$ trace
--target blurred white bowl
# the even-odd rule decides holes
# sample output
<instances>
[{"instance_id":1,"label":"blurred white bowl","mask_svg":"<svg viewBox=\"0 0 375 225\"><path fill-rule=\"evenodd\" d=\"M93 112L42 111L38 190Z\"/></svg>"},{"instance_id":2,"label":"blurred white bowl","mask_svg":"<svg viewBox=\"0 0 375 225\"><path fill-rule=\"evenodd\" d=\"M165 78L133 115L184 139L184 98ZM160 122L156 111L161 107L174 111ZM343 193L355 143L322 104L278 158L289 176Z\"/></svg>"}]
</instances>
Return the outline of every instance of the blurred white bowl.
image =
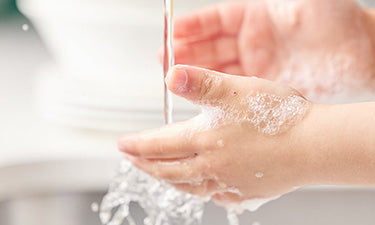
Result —
<instances>
[{"instance_id":1,"label":"blurred white bowl","mask_svg":"<svg viewBox=\"0 0 375 225\"><path fill-rule=\"evenodd\" d=\"M80 127L100 129L111 129L120 130L137 125L143 128L148 128L162 125L162 106L163 98L162 67L157 59L157 53L163 42L164 13L162 0L79 0L18 0L18 7L31 20L55 59L57 66L51 65L54 69L38 80L37 92L41 93L38 97L37 101L43 114L54 121ZM175 14L178 15L220 0L206 0L204 1L175 1ZM138 113L152 111L154 116L149 116L147 126L143 127L139 125L144 118L135 119L134 112ZM177 105L176 114L187 114L192 111L191 107L183 107L179 109Z\"/></svg>"},{"instance_id":2,"label":"blurred white bowl","mask_svg":"<svg viewBox=\"0 0 375 225\"><path fill-rule=\"evenodd\" d=\"M44 40L53 54L58 64L65 74L91 75L125 75L142 77L159 76L161 71L157 59L157 50L162 45L163 13L163 0L108 0L104 1L94 0L82 0L78 1L68 0L18 0L18 5L21 11L32 20ZM175 1L176 15L180 14L202 6L206 4L217 2L218 0L198 1Z\"/></svg>"},{"instance_id":3,"label":"blurred white bowl","mask_svg":"<svg viewBox=\"0 0 375 225\"><path fill-rule=\"evenodd\" d=\"M79 77L69 77L59 72L53 65L47 64L39 69L39 72L35 75L34 94L35 100L39 114L50 121L75 127L85 128L97 130L132 132L159 127L163 125L162 86L145 82L133 86L128 83L134 84L134 81L130 82L126 76L117 78L92 76L88 79ZM174 120L185 120L194 116L197 112L192 105L177 97L174 102Z\"/></svg>"}]
</instances>

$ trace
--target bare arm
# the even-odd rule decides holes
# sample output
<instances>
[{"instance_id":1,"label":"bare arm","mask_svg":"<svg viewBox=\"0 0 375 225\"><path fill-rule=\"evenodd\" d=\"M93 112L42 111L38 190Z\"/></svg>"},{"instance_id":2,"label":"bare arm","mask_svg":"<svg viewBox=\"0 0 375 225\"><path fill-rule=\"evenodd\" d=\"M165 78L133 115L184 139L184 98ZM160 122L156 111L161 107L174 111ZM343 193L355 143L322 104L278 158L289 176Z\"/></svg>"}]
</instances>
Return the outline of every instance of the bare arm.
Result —
<instances>
[{"instance_id":1,"label":"bare arm","mask_svg":"<svg viewBox=\"0 0 375 225\"><path fill-rule=\"evenodd\" d=\"M306 162L309 175L305 185L348 185L375 186L375 103L364 103L341 105L315 105L309 115L296 129L301 137L300 142L300 148L306 148Z\"/></svg>"}]
</instances>

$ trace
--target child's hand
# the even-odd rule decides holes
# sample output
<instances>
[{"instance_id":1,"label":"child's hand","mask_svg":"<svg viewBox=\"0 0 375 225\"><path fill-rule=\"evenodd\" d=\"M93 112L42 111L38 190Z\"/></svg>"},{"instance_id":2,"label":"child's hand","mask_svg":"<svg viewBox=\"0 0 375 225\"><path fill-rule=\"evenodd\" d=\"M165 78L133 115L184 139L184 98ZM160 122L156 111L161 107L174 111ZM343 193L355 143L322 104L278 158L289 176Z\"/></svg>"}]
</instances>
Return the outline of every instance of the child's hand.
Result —
<instances>
[{"instance_id":1,"label":"child's hand","mask_svg":"<svg viewBox=\"0 0 375 225\"><path fill-rule=\"evenodd\" d=\"M375 57L373 33L375 25L368 12L358 6L354 0L266 0L264 1L234 2L223 3L177 19L175 23L175 41L176 63L181 64L189 64L231 74L244 75L254 75L287 83L309 97L318 98L322 95L331 95L346 91L357 93L365 88L374 90Z\"/></svg>"},{"instance_id":2,"label":"child's hand","mask_svg":"<svg viewBox=\"0 0 375 225\"><path fill-rule=\"evenodd\" d=\"M257 198L267 198L276 196L290 191L297 186L302 186L306 184L305 178L307 178L304 148L297 147L298 133L295 129L309 112L312 105L295 90L261 79L246 77L232 76L188 66L176 66L170 72L167 78L168 88L176 94L202 106L202 113L197 117L185 122L173 124L157 130L126 136L119 141L119 147L136 166L156 177L165 181L184 191L203 196L210 196L221 203L236 202Z\"/></svg>"}]
</instances>

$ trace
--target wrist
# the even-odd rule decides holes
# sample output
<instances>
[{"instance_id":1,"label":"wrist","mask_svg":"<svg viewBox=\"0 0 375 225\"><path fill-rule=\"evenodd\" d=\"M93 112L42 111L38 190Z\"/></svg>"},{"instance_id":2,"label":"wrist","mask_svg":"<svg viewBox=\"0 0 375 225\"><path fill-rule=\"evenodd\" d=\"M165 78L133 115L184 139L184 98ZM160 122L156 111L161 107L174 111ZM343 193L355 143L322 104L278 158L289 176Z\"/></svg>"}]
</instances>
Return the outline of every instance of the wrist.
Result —
<instances>
[{"instance_id":1,"label":"wrist","mask_svg":"<svg viewBox=\"0 0 375 225\"><path fill-rule=\"evenodd\" d=\"M375 144L372 137L375 135L375 130L372 125L375 121L371 112L375 110L375 103L362 103L360 104L336 105L321 105L317 104L313 105L310 113L303 122L300 127L301 139L305 162L304 167L305 174L304 185L359 185L363 186L370 185L375 185L375 152L373 148Z\"/></svg>"},{"instance_id":2,"label":"wrist","mask_svg":"<svg viewBox=\"0 0 375 225\"><path fill-rule=\"evenodd\" d=\"M324 105L313 103L311 103L311 107L308 113L304 119L293 129L292 136L288 138L293 141L294 152L297 152L297 161L298 173L296 174L297 180L297 186L301 187L313 185L317 185L319 182L319 176L317 168L322 168L322 162L319 158L319 149L324 148L320 144L325 142L318 137L318 136L322 137L321 133L318 133L322 126L318 122L321 118L322 112L328 110L329 105ZM321 143L318 143L318 138Z\"/></svg>"},{"instance_id":3,"label":"wrist","mask_svg":"<svg viewBox=\"0 0 375 225\"><path fill-rule=\"evenodd\" d=\"M339 154L341 142L344 138L345 123L342 123L342 119L337 116L337 109L335 105L330 105L314 104L312 108L311 112L304 122L303 133L303 138L301 139L305 144L304 152L306 157L305 169L306 171L306 179L305 181L306 185L331 185L335 184L338 175L336 170L340 170L341 165L341 161L337 158ZM344 125L340 130L340 124Z\"/></svg>"}]
</instances>

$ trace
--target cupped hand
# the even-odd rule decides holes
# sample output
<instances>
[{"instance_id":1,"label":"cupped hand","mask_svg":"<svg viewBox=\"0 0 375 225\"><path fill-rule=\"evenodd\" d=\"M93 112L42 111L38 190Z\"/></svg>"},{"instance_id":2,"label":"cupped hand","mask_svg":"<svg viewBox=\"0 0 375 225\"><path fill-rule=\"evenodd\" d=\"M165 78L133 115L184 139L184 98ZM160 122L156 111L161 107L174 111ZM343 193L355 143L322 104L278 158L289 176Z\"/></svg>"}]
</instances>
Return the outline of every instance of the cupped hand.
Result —
<instances>
[{"instance_id":1,"label":"cupped hand","mask_svg":"<svg viewBox=\"0 0 375 225\"><path fill-rule=\"evenodd\" d=\"M263 78L286 83L292 86L308 97L318 100L321 95L334 95L343 92L357 92L365 89L374 90L375 58L374 44L372 35L374 28L369 15L364 9L360 8L354 0L267 0L263 1L229 2L210 7L177 19L175 23L175 55L177 63L198 66L226 73L240 75L256 75Z\"/></svg>"},{"instance_id":2,"label":"cupped hand","mask_svg":"<svg viewBox=\"0 0 375 225\"><path fill-rule=\"evenodd\" d=\"M305 152L296 144L298 139L296 128L309 112L312 105L293 89L262 79L229 75L189 66L175 66L169 73L167 79L168 88L176 94L202 106L202 113L196 117L188 121L172 124L156 130L125 136L119 142L119 147L133 163L134 165L156 177L165 181L184 191L203 196L209 196L222 203L236 203L252 199L260 199L273 197L290 191L297 186L302 186L306 184Z\"/></svg>"}]
</instances>

